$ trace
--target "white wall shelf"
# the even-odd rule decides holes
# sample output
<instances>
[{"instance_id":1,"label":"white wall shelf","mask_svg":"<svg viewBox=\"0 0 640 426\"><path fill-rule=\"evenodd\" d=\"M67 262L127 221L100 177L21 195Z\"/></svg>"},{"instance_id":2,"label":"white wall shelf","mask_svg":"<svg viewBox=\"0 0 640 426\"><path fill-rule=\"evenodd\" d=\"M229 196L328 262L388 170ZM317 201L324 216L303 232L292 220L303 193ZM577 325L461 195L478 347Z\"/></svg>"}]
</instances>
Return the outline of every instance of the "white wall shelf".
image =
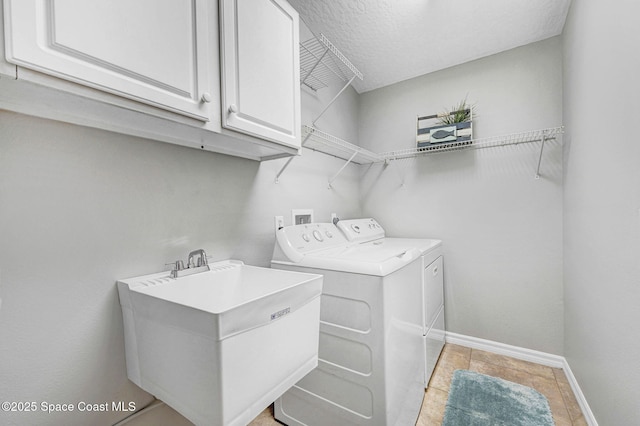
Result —
<instances>
[{"instance_id":1,"label":"white wall shelf","mask_svg":"<svg viewBox=\"0 0 640 426\"><path fill-rule=\"evenodd\" d=\"M314 91L328 86L332 80L337 79L342 82L350 82L355 77L363 80L363 74L321 33L319 38L313 37L300 43L300 66L301 84L306 86Z\"/></svg>"},{"instance_id":2,"label":"white wall shelf","mask_svg":"<svg viewBox=\"0 0 640 426\"><path fill-rule=\"evenodd\" d=\"M303 135L305 142L304 147L324 153L347 161L343 165L328 181L328 187L331 188L334 181L351 162L358 165L375 163L376 162L382 162L383 158L379 155L329 134L309 126L303 126Z\"/></svg>"},{"instance_id":3,"label":"white wall shelf","mask_svg":"<svg viewBox=\"0 0 640 426\"><path fill-rule=\"evenodd\" d=\"M335 180L350 163L361 165L379 162L383 162L384 158L380 155L350 143L332 135L310 126L303 125L302 132L303 141L302 147L316 151L342 159L346 161L344 165L329 179L328 183L329 189ZM276 183L278 183L279 178L294 157L291 157L284 165L276 177Z\"/></svg>"},{"instance_id":4,"label":"white wall shelf","mask_svg":"<svg viewBox=\"0 0 640 426\"><path fill-rule=\"evenodd\" d=\"M313 37L300 44L300 78L301 84L315 91L321 88L329 86L333 80L344 83L342 88L325 106L312 122L312 126L315 126L317 122L338 98L351 84L356 78L363 79L363 74L321 33L319 38Z\"/></svg>"},{"instance_id":5,"label":"white wall shelf","mask_svg":"<svg viewBox=\"0 0 640 426\"><path fill-rule=\"evenodd\" d=\"M363 79L363 74L321 33L319 38L314 36L300 43L300 84L305 86L314 91L324 88L337 81L344 84L342 88L324 107L312 122L312 126L302 125L302 147L314 150L346 160L346 162L334 176L329 179L329 189L333 182L349 163L362 164L383 161L378 155L315 128L316 123L356 78ZM293 159L292 156L283 166L276 175L275 182L278 183L280 177Z\"/></svg>"},{"instance_id":6,"label":"white wall shelf","mask_svg":"<svg viewBox=\"0 0 640 426\"><path fill-rule=\"evenodd\" d=\"M418 147L404 150L390 151L378 154L387 163L390 161L395 160L415 158L437 153L456 151L460 150L481 149L495 147L528 143L534 143L541 142L540 150L535 177L539 178L539 171L545 142L555 139L564 132L564 126L556 127L517 133L505 135L457 142L443 143L436 145L424 147Z\"/></svg>"},{"instance_id":7,"label":"white wall shelf","mask_svg":"<svg viewBox=\"0 0 640 426\"><path fill-rule=\"evenodd\" d=\"M383 162L387 165L390 161L417 158L438 153L465 150L472 150L530 143L540 143L540 150L535 175L536 179L540 177L539 173L545 142L555 140L564 132L564 126L536 130L505 135L457 142L443 143L437 145L425 147L418 147L409 149L375 153L309 126L303 126L303 147L317 151L346 160L346 163L342 167L329 181L329 188L336 178L350 162L359 165ZM276 178L276 182L279 177L293 157L285 165Z\"/></svg>"},{"instance_id":8,"label":"white wall shelf","mask_svg":"<svg viewBox=\"0 0 640 426\"><path fill-rule=\"evenodd\" d=\"M384 158L380 155L350 143L332 135L309 126L304 125L303 128L303 139L306 139L304 147L343 159L356 164L367 164L384 161Z\"/></svg>"}]
</instances>

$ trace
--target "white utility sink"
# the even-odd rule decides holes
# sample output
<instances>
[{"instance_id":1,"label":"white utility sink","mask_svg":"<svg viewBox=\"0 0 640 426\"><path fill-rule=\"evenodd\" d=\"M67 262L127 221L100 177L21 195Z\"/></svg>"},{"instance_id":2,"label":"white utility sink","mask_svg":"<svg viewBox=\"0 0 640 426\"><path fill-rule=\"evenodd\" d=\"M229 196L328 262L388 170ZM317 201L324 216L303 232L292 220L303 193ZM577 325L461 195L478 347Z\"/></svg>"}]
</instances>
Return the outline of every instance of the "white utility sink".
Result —
<instances>
[{"instance_id":1,"label":"white utility sink","mask_svg":"<svg viewBox=\"0 0 640 426\"><path fill-rule=\"evenodd\" d=\"M319 329L320 296L322 289L322 275L317 275L249 266L237 261L231 260L210 264L210 271L172 279L167 272L117 281L124 322L127 370L129 379L148 392L162 400L196 424L209 425L246 425L266 407L317 365Z\"/></svg>"}]
</instances>

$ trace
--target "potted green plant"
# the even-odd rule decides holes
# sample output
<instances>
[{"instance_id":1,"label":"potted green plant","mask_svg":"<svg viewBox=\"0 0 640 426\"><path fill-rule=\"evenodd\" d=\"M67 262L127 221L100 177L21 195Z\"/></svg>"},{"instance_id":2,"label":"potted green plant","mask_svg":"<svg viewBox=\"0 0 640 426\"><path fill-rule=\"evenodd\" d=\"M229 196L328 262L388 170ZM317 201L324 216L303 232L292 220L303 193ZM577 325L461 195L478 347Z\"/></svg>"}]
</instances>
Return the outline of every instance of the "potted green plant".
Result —
<instances>
[{"instance_id":1,"label":"potted green plant","mask_svg":"<svg viewBox=\"0 0 640 426\"><path fill-rule=\"evenodd\" d=\"M450 110L445 110L445 112L438 114L438 118L439 124L444 125L452 125L458 123L467 122L471 121L472 117L472 106L467 105L467 99L466 97Z\"/></svg>"}]
</instances>

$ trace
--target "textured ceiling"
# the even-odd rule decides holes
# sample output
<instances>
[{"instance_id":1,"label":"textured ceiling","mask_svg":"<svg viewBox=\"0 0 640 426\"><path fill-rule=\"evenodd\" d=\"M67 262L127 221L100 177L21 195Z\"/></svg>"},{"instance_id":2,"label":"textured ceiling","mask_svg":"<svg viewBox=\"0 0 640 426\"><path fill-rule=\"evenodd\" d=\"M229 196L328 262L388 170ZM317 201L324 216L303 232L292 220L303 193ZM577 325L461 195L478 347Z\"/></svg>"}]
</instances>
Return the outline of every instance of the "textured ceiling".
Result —
<instances>
[{"instance_id":1,"label":"textured ceiling","mask_svg":"<svg viewBox=\"0 0 640 426\"><path fill-rule=\"evenodd\" d=\"M355 80L354 85L358 92L364 92L537 41L561 34L571 0L288 0L298 11L304 21L315 34L323 33L364 75L364 81Z\"/></svg>"}]
</instances>

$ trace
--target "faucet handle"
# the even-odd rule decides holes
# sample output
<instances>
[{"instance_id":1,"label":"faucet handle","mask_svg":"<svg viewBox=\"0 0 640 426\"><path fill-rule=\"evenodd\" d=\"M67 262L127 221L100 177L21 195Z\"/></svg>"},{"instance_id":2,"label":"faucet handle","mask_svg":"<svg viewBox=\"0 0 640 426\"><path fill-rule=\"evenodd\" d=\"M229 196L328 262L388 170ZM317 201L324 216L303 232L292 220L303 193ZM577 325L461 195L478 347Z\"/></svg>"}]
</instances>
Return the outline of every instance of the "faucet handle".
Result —
<instances>
[{"instance_id":1,"label":"faucet handle","mask_svg":"<svg viewBox=\"0 0 640 426\"><path fill-rule=\"evenodd\" d=\"M177 260L174 262L167 263L164 265L171 266L172 266L172 270L179 271L185 269L184 264L182 260Z\"/></svg>"},{"instance_id":2,"label":"faucet handle","mask_svg":"<svg viewBox=\"0 0 640 426\"><path fill-rule=\"evenodd\" d=\"M207 266L209 263L209 259L213 258L212 257L211 255L207 255L205 251L203 249L202 253L202 257L201 257L198 262L200 266Z\"/></svg>"}]
</instances>

